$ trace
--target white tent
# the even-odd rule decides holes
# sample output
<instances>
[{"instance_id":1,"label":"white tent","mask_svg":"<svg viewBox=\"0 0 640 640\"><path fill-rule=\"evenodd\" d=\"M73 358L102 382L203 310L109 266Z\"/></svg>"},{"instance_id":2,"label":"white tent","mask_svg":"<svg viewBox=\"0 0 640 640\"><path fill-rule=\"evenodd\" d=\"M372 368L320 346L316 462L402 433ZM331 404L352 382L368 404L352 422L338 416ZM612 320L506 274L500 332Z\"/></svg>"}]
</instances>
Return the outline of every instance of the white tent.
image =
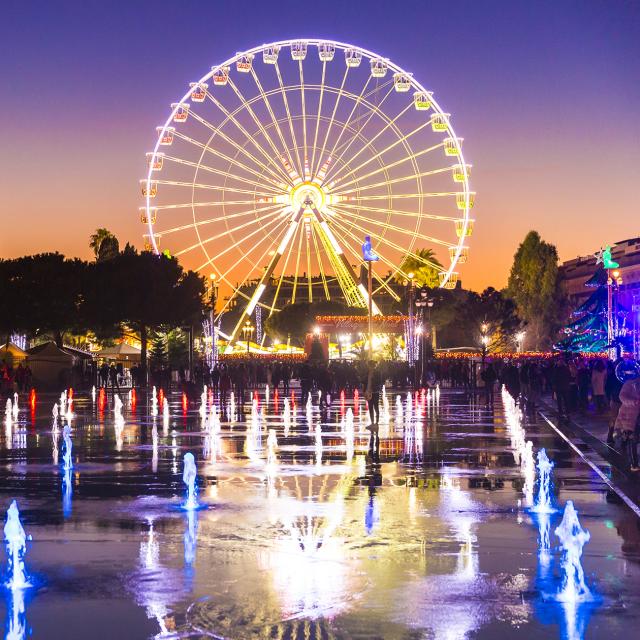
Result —
<instances>
[{"instance_id":1,"label":"white tent","mask_svg":"<svg viewBox=\"0 0 640 640\"><path fill-rule=\"evenodd\" d=\"M67 387L71 379L71 374L74 361L74 357L68 353L58 348L54 342L47 342L28 350L27 363L31 369L33 382L35 386L40 386L62 388Z\"/></svg>"}]
</instances>

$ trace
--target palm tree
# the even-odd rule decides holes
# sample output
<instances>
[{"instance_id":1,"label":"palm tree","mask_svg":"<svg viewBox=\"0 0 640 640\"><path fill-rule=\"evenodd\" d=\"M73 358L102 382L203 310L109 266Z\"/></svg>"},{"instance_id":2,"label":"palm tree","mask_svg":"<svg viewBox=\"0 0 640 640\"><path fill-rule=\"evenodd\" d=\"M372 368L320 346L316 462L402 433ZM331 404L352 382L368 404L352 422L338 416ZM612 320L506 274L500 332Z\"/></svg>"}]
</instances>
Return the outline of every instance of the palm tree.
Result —
<instances>
[{"instance_id":1,"label":"palm tree","mask_svg":"<svg viewBox=\"0 0 640 640\"><path fill-rule=\"evenodd\" d=\"M90 241L89 246L93 249L96 261L102 261L113 257L119 253L119 243L115 235L105 228L98 228L95 233L90 236Z\"/></svg>"},{"instance_id":2,"label":"palm tree","mask_svg":"<svg viewBox=\"0 0 640 640\"><path fill-rule=\"evenodd\" d=\"M421 286L425 285L431 288L439 287L439 278L438 273L444 269L432 249L418 249L405 256L400 268L401 272L396 277L397 282L403 282L406 278L403 274L414 273L414 282L417 286Z\"/></svg>"}]
</instances>

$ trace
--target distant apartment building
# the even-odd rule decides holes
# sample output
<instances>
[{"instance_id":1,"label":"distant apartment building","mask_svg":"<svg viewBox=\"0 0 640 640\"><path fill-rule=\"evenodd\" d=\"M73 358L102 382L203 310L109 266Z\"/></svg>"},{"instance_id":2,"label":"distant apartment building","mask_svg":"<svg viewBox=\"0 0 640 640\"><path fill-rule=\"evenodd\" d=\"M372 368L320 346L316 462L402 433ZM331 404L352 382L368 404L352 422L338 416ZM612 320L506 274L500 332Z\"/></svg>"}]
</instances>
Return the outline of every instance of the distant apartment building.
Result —
<instances>
[{"instance_id":1,"label":"distant apartment building","mask_svg":"<svg viewBox=\"0 0 640 640\"><path fill-rule=\"evenodd\" d=\"M636 356L640 358L640 236L618 242L611 246L612 260L620 264L617 270L622 280L617 299L617 308L624 314L624 324L633 335L633 350ZM589 280L606 283L607 277L605 273L599 273L599 277L593 278L597 271L603 269L601 264L596 265L595 250L593 254L578 257L562 263L559 270L562 286L570 298L572 308L576 309L593 293L594 289L584 285Z\"/></svg>"},{"instance_id":2,"label":"distant apartment building","mask_svg":"<svg viewBox=\"0 0 640 640\"><path fill-rule=\"evenodd\" d=\"M621 287L620 302L630 310L636 298L636 305L640 300L640 236L618 242L611 246L612 260L619 264L619 269L623 282ZM594 252L586 256L581 256L562 263L560 267L560 277L563 288L577 306L587 298L594 291L584 285L602 265L596 265L595 248Z\"/></svg>"}]
</instances>

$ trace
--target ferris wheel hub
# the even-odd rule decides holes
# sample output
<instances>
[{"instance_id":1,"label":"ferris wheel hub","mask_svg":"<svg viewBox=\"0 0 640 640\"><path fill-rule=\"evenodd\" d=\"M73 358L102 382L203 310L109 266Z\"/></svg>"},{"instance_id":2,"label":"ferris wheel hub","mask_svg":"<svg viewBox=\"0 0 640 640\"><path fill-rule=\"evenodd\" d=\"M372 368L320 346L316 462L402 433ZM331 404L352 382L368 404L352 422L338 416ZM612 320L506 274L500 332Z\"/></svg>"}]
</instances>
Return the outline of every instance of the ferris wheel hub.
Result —
<instances>
[{"instance_id":1,"label":"ferris wheel hub","mask_svg":"<svg viewBox=\"0 0 640 640\"><path fill-rule=\"evenodd\" d=\"M307 181L301 183L293 188L290 194L291 204L294 211L297 211L301 208L305 209L309 208L321 210L324 206L326 201L326 195L322 187L313 182Z\"/></svg>"}]
</instances>

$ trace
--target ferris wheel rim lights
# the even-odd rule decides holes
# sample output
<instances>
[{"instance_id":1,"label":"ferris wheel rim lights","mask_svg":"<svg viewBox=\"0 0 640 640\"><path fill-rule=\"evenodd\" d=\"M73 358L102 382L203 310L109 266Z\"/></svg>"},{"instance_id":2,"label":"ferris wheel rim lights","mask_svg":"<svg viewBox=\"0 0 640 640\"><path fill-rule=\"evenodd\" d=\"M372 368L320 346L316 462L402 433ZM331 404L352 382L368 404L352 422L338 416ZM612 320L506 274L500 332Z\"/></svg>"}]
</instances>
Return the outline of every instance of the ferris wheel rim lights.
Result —
<instances>
[{"instance_id":1,"label":"ferris wheel rim lights","mask_svg":"<svg viewBox=\"0 0 640 640\"><path fill-rule=\"evenodd\" d=\"M309 46L316 46L320 51L333 47L333 54L338 48L345 52L345 65L352 66L348 62L360 53L360 60L367 56L373 68L374 63L381 64L394 74L394 78L401 77L407 80L414 89L414 95L419 94L428 99L435 114L446 120L449 136L447 140L459 161L463 179L458 181L465 187L458 195L463 195L463 207L462 227L459 232L461 238L467 237L470 218L469 212L473 204L473 195L470 188L467 166L462 149L462 138L457 137L450 120L450 114L444 112L434 97L434 92L423 86L414 76L389 59L357 45L324 38L297 38L266 43L235 54L223 62L214 66L196 82L189 83L189 88L178 102L172 103L171 113L162 127L157 127L159 134L153 151L147 154L150 158L146 182L151 184L154 162L166 130L171 136L176 129L170 125L175 122L176 114L182 112L188 113L193 91L197 88L205 88L209 79L215 81L215 74L221 71L228 73L240 59L247 59L252 63L258 54L266 51L275 52L275 63L280 52L287 47L304 47L305 55L301 58L292 58L302 61L308 54ZM459 241L448 268L440 274L440 287L446 286L450 279L458 279L453 274L465 246ZM154 253L161 253L156 241L150 214L152 193L150 189L146 189L145 204L148 211L148 234ZM325 62L333 60L335 55L331 55ZM265 64L273 64L265 60Z\"/></svg>"}]
</instances>

